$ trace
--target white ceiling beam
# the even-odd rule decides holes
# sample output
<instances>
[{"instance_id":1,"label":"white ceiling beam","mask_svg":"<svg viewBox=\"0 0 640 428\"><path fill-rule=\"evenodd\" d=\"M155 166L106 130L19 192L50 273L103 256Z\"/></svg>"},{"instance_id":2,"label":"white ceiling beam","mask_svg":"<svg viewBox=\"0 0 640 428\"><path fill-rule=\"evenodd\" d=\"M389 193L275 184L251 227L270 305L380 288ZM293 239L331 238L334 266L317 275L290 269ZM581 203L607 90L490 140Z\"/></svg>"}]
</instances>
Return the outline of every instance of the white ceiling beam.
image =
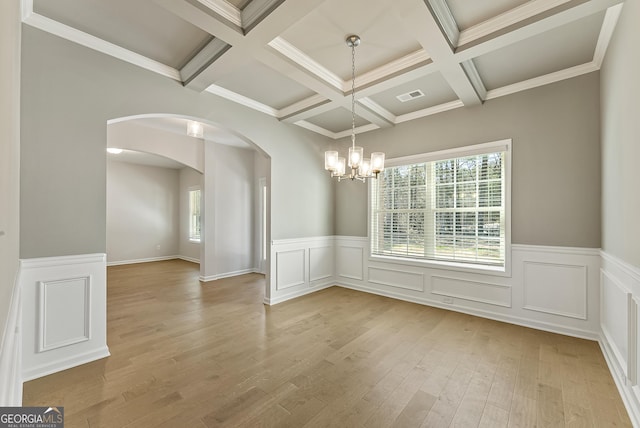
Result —
<instances>
[{"instance_id":1,"label":"white ceiling beam","mask_svg":"<svg viewBox=\"0 0 640 428\"><path fill-rule=\"evenodd\" d=\"M466 105L480 105L482 100L473 84L469 79L459 62L455 60L453 48L449 39L442 29L446 25L439 22L435 12L431 11L431 4L427 4L422 0L395 0L394 5L394 10L405 25L405 30L412 34L429 55L460 100Z\"/></svg>"},{"instance_id":2,"label":"white ceiling beam","mask_svg":"<svg viewBox=\"0 0 640 428\"><path fill-rule=\"evenodd\" d=\"M233 24L220 15L216 13L194 0L192 4L189 0L153 0L159 5L177 16L230 45L234 46L242 43L244 35L241 28Z\"/></svg>"},{"instance_id":3,"label":"white ceiling beam","mask_svg":"<svg viewBox=\"0 0 640 428\"><path fill-rule=\"evenodd\" d=\"M441 29L447 37L452 47L457 47L460 34L456 21L451 12L446 0L429 0L425 3L430 7L432 13L436 16L437 20L441 27Z\"/></svg>"},{"instance_id":4,"label":"white ceiling beam","mask_svg":"<svg viewBox=\"0 0 640 428\"><path fill-rule=\"evenodd\" d=\"M593 61L600 67L604 59L605 54L617 23L622 8L622 4L618 4L618 5L608 8L601 29L594 53Z\"/></svg>"},{"instance_id":5,"label":"white ceiling beam","mask_svg":"<svg viewBox=\"0 0 640 428\"><path fill-rule=\"evenodd\" d=\"M318 0L301 0L282 2L265 1L262 4L267 6L257 12L253 12L257 21L251 31L238 38L231 34L234 40L230 41L225 39L228 32L222 34L215 28L203 29L233 46L206 66L188 82L187 86L195 90L201 91L216 81L250 62L270 42L291 26L315 9L318 5ZM195 20L206 20L206 18L193 16L199 13L192 10L189 16L183 12L181 17L197 25ZM157 0L164 2L184 3L186 0ZM199 14L209 16L204 10L200 10ZM221 27L219 19L217 27ZM269 15L263 16L266 12Z\"/></svg>"},{"instance_id":6,"label":"white ceiling beam","mask_svg":"<svg viewBox=\"0 0 640 428\"><path fill-rule=\"evenodd\" d=\"M184 66L180 69L180 73L183 84L187 84L204 69L230 48L231 46L219 39L214 38L203 48Z\"/></svg>"}]
</instances>

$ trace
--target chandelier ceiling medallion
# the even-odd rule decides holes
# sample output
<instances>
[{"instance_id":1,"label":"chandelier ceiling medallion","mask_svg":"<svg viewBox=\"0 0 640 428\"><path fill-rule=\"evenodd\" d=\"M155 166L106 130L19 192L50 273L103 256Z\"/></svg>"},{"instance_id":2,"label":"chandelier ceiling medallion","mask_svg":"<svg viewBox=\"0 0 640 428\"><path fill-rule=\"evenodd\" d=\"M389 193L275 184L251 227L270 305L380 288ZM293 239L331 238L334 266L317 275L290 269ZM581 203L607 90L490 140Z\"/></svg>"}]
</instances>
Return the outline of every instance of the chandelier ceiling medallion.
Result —
<instances>
[{"instance_id":1,"label":"chandelier ceiling medallion","mask_svg":"<svg viewBox=\"0 0 640 428\"><path fill-rule=\"evenodd\" d=\"M346 38L346 45L351 48L352 54L352 67L351 106L352 120L351 137L352 145L349 149L347 158L341 157L337 151L325 151L325 170L330 171L331 177L335 177L340 181L344 179L358 180L364 182L369 178L377 178L378 174L384 169L385 154L382 152L373 152L370 159L365 159L363 147L354 145L356 136L355 127L355 48L360 45L361 39L356 35L351 35ZM346 168L348 158L348 166L352 169L348 175L346 172Z\"/></svg>"}]
</instances>

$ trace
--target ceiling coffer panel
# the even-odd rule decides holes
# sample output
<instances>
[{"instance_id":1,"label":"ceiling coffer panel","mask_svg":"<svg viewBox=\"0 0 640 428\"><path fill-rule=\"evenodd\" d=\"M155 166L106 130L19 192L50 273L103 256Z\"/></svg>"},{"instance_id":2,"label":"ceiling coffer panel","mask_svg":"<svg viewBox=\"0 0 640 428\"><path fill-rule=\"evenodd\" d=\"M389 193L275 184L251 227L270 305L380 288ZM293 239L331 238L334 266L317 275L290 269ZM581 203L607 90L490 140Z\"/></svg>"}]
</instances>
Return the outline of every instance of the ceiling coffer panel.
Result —
<instances>
[{"instance_id":1,"label":"ceiling coffer panel","mask_svg":"<svg viewBox=\"0 0 640 428\"><path fill-rule=\"evenodd\" d=\"M320 114L316 116L306 119L306 121L323 128L332 132L337 133L351 129L352 123L352 116L350 111L342 107L335 109ZM356 119L355 123L356 127L367 125L371 123L357 115L358 108L356 108Z\"/></svg>"},{"instance_id":2,"label":"ceiling coffer panel","mask_svg":"<svg viewBox=\"0 0 640 428\"><path fill-rule=\"evenodd\" d=\"M158 5L152 0L131 1L127 0L33 0L34 12L136 53L179 70L201 49L211 40L211 35L176 16Z\"/></svg>"},{"instance_id":3,"label":"ceiling coffer panel","mask_svg":"<svg viewBox=\"0 0 640 428\"><path fill-rule=\"evenodd\" d=\"M604 16L604 11L576 21L547 32L481 56L473 60L487 89L494 89L561 70L591 62L593 58L595 48Z\"/></svg>"},{"instance_id":4,"label":"ceiling coffer panel","mask_svg":"<svg viewBox=\"0 0 640 428\"><path fill-rule=\"evenodd\" d=\"M450 87L440 73L437 72L403 84L370 97L376 103L393 114L398 116L431 107L458 99L455 93ZM396 98L403 94L411 93L419 89L425 95L404 102Z\"/></svg>"}]
</instances>

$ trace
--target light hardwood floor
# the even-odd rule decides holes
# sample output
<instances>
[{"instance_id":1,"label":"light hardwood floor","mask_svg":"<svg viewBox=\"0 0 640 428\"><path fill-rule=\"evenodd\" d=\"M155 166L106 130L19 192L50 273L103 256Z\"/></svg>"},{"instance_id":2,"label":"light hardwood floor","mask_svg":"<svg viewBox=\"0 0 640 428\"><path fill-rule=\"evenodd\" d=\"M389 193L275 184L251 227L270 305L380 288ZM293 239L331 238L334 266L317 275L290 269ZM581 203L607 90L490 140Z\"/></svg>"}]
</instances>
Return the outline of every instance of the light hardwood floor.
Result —
<instances>
[{"instance_id":1,"label":"light hardwood floor","mask_svg":"<svg viewBox=\"0 0 640 428\"><path fill-rule=\"evenodd\" d=\"M631 425L597 343L335 287L271 307L263 305L264 278L256 273L200 285L196 265L178 260L108 268L108 342L112 357L25 383L24 405L64 405L67 427L213 427L217 426L278 427L535 427L614 427Z\"/></svg>"}]
</instances>

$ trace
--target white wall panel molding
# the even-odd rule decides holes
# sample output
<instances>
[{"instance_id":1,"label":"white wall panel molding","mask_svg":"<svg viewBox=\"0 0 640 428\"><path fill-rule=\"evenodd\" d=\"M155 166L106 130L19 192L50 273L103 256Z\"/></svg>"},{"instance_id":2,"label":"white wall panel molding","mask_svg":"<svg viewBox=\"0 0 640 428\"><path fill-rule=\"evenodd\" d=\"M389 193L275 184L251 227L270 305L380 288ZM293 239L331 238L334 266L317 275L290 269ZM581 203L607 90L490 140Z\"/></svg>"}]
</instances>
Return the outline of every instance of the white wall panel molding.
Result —
<instances>
[{"instance_id":1,"label":"white wall panel molding","mask_svg":"<svg viewBox=\"0 0 640 428\"><path fill-rule=\"evenodd\" d=\"M585 320L587 319L587 296L588 292L587 277L587 265L572 265L544 262L524 261L524 281L523 285L524 295L524 303L523 308L530 310Z\"/></svg>"},{"instance_id":2,"label":"white wall panel molding","mask_svg":"<svg viewBox=\"0 0 640 428\"><path fill-rule=\"evenodd\" d=\"M325 246L309 248L308 257L309 255L309 281L314 282L322 280L332 279L334 275L333 273L334 263L334 245L327 245Z\"/></svg>"},{"instance_id":3,"label":"white wall panel molding","mask_svg":"<svg viewBox=\"0 0 640 428\"><path fill-rule=\"evenodd\" d=\"M271 281L269 285L271 293L270 298L265 298L265 304L272 305L335 285L335 238L331 236L317 236L315 237L273 240L271 248Z\"/></svg>"},{"instance_id":4,"label":"white wall panel molding","mask_svg":"<svg viewBox=\"0 0 640 428\"><path fill-rule=\"evenodd\" d=\"M356 246L351 246L342 244L337 247L336 252L336 261L337 275L338 277L352 279L362 281L364 280L364 248Z\"/></svg>"},{"instance_id":5,"label":"white wall panel molding","mask_svg":"<svg viewBox=\"0 0 640 428\"><path fill-rule=\"evenodd\" d=\"M71 278L54 281L39 281L39 313L38 352L48 351L90 340L91 336L91 302L90 293L92 280L90 275L85 277ZM64 318L59 315L65 313Z\"/></svg>"},{"instance_id":6,"label":"white wall panel molding","mask_svg":"<svg viewBox=\"0 0 640 428\"><path fill-rule=\"evenodd\" d=\"M354 282L341 281L337 284L341 287L383 296L414 303L435 307L485 318L550 332L581 338L592 340L597 340L598 336L596 332L566 325L559 323L540 321L534 319L511 315L507 313L501 313L497 311L479 309L475 307L458 304L453 305L444 303L439 300L409 294L397 291L384 290L379 287L359 284Z\"/></svg>"},{"instance_id":7,"label":"white wall panel molding","mask_svg":"<svg viewBox=\"0 0 640 428\"><path fill-rule=\"evenodd\" d=\"M280 290L305 284L306 270L306 249L296 249L292 250L280 251L276 253L276 290Z\"/></svg>"},{"instance_id":8,"label":"white wall panel molding","mask_svg":"<svg viewBox=\"0 0 640 428\"><path fill-rule=\"evenodd\" d=\"M401 299L490 318L544 330L593 339L599 338L599 296L598 292L600 259L600 249L523 245L512 245L512 272L510 276L487 273L455 270L417 263L405 264L383 259L372 259L368 258L369 238L336 236L336 281L338 285ZM359 275L361 255L363 271L367 273L367 278ZM420 288L419 278L424 278L424 287Z\"/></svg>"},{"instance_id":9,"label":"white wall panel molding","mask_svg":"<svg viewBox=\"0 0 640 428\"><path fill-rule=\"evenodd\" d=\"M368 282L381 285L417 291L424 292L424 273L390 268L385 267L369 266L368 271Z\"/></svg>"},{"instance_id":10,"label":"white wall panel molding","mask_svg":"<svg viewBox=\"0 0 640 428\"><path fill-rule=\"evenodd\" d=\"M602 267L600 271L600 303L601 307L600 326L601 330L600 345L608 365L634 426L640 426L640 388L638 376L640 372L640 362L638 357L640 353L638 335L640 331L638 308L640 301L640 269L604 251L601 251Z\"/></svg>"},{"instance_id":11,"label":"white wall panel molding","mask_svg":"<svg viewBox=\"0 0 640 428\"><path fill-rule=\"evenodd\" d=\"M571 247L551 246L516 244L511 244L512 251L542 253L573 255L585 256L600 257L601 250L596 248Z\"/></svg>"},{"instance_id":12,"label":"white wall panel molding","mask_svg":"<svg viewBox=\"0 0 640 428\"><path fill-rule=\"evenodd\" d=\"M22 316L23 334L22 349L23 359L22 376L24 380L33 379L108 356L109 352L106 342L106 254L89 254L85 255L54 257L21 260L20 283L22 298Z\"/></svg>"},{"instance_id":13,"label":"white wall panel molding","mask_svg":"<svg viewBox=\"0 0 640 428\"><path fill-rule=\"evenodd\" d=\"M510 308L512 306L511 299L511 287L507 285L467 280L451 277L437 276L433 275L431 283L431 291L433 294L445 296Z\"/></svg>"}]
</instances>

